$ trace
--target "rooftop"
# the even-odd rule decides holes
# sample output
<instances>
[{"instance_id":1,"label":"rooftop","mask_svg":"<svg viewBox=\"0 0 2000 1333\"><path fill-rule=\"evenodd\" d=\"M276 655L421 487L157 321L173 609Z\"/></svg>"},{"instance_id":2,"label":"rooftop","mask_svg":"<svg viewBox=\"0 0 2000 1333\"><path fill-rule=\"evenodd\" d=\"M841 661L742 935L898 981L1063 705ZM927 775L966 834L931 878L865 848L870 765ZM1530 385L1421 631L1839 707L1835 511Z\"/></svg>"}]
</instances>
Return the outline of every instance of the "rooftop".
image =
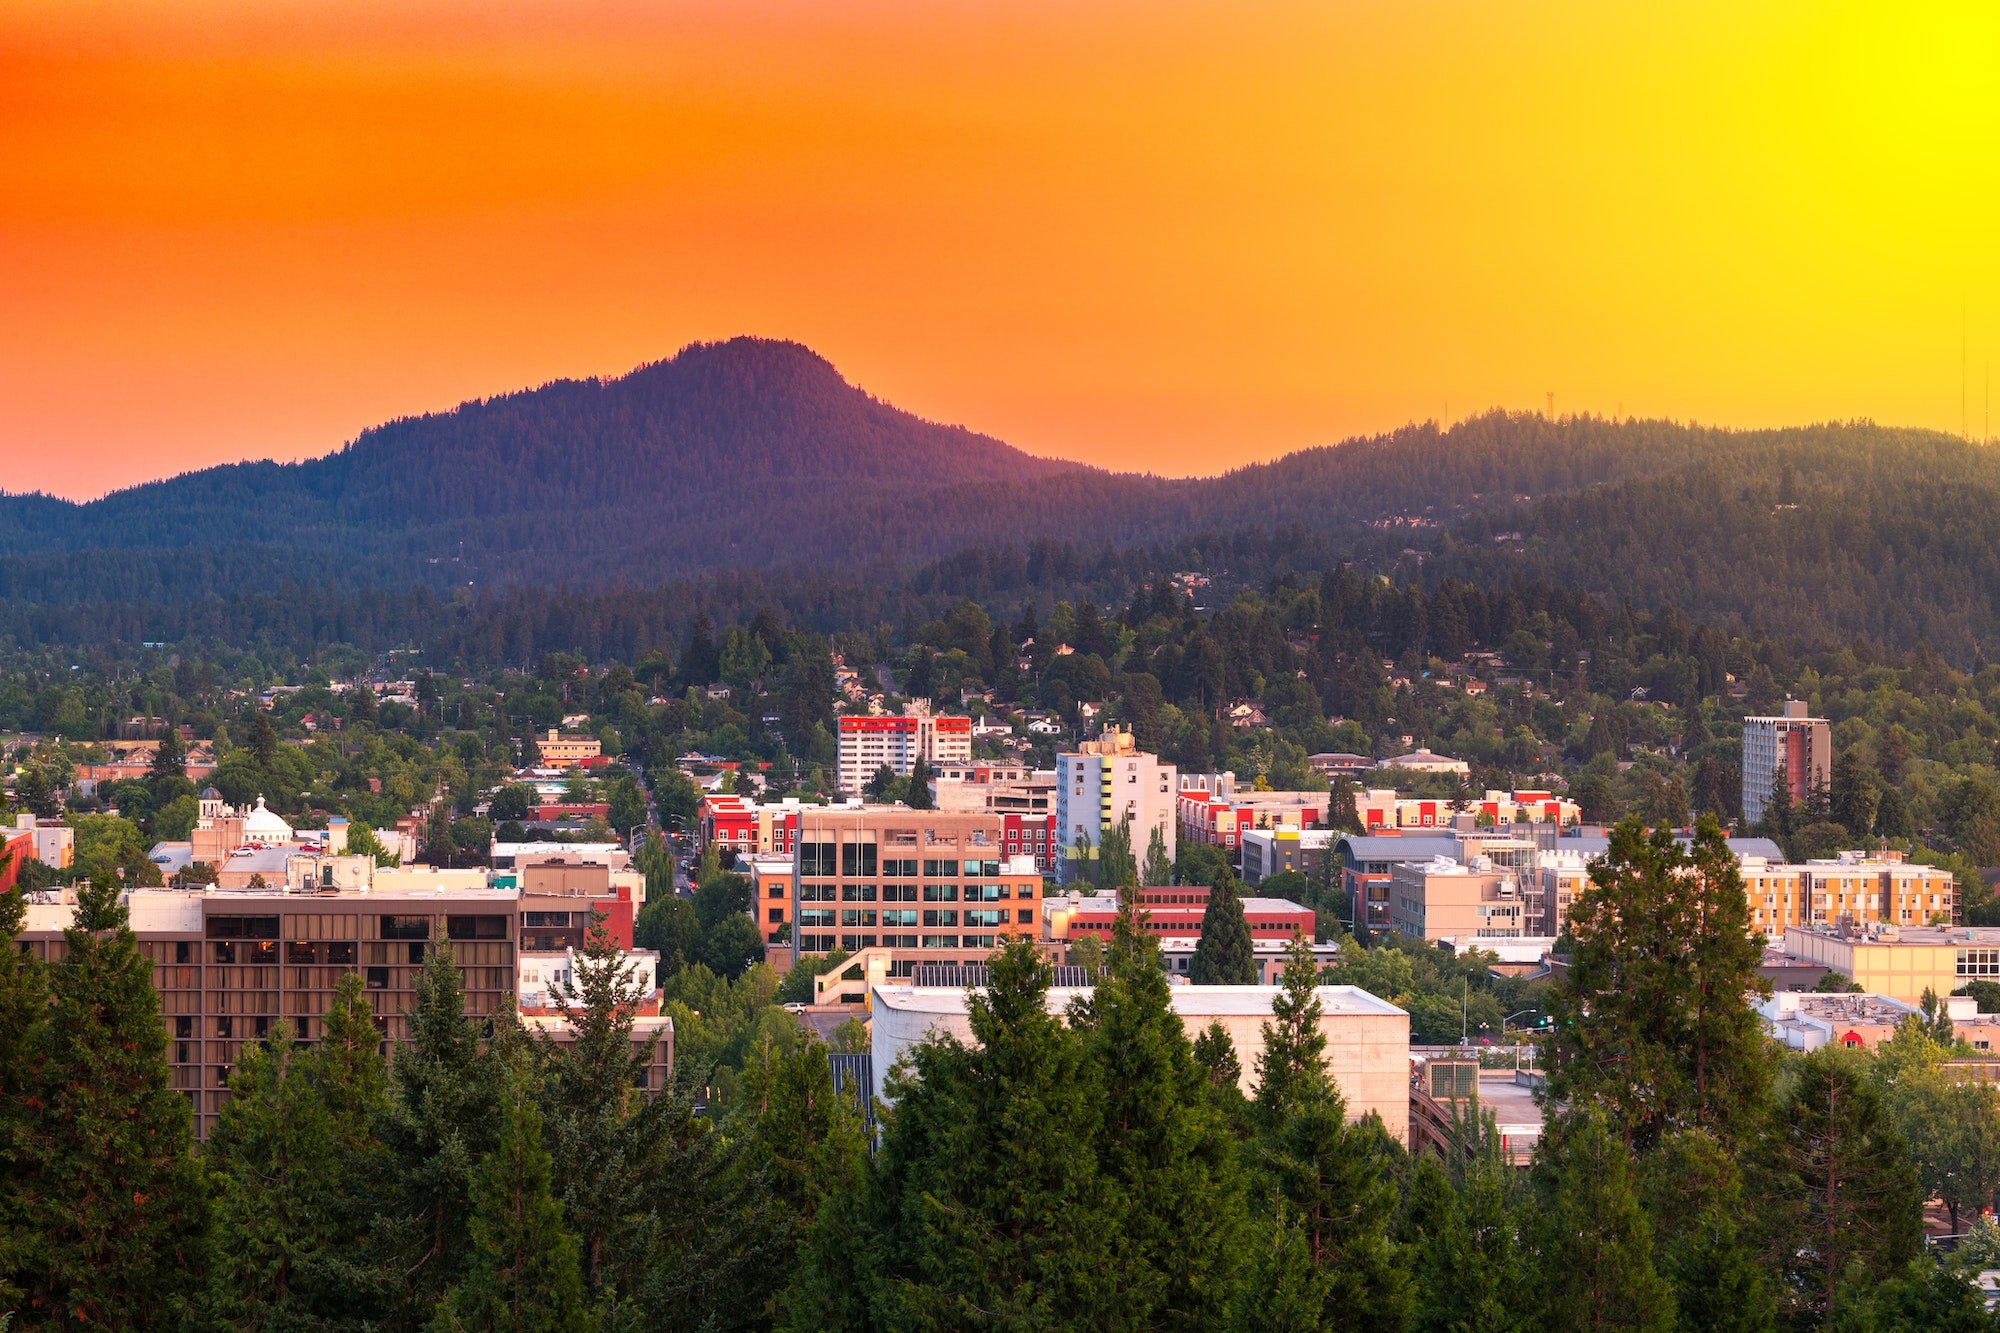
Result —
<instances>
[{"instance_id":1,"label":"rooftop","mask_svg":"<svg viewBox=\"0 0 2000 1333\"><path fill-rule=\"evenodd\" d=\"M1174 1010L1183 1017L1262 1016L1270 1014L1272 1001L1281 988L1273 986L1175 986L1170 993ZM878 984L874 989L874 1002L894 1010L916 1013L967 1014L970 991L963 988ZM1405 1015L1406 1011L1357 987L1328 985L1316 988L1325 1015L1359 1017ZM1047 1008L1053 1013L1063 1012L1073 998L1089 996L1091 988L1054 987L1048 991Z\"/></svg>"},{"instance_id":2,"label":"rooftop","mask_svg":"<svg viewBox=\"0 0 2000 1333\"><path fill-rule=\"evenodd\" d=\"M2000 927L1952 926L1902 926L1871 934L1858 927L1844 936L1837 926L1827 925L1787 926L1787 934L1797 931L1828 938L1849 938L1851 942L1887 946L1924 946L1967 945L2000 948Z\"/></svg>"}]
</instances>

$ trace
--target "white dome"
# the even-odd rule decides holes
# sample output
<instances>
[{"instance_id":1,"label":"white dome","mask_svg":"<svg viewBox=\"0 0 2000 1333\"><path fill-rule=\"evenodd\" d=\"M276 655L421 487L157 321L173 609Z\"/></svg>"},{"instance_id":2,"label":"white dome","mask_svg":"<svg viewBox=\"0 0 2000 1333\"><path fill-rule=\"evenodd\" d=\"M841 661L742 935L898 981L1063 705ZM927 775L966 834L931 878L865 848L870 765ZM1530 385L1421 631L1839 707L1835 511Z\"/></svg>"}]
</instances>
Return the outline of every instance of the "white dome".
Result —
<instances>
[{"instance_id":1,"label":"white dome","mask_svg":"<svg viewBox=\"0 0 2000 1333\"><path fill-rule=\"evenodd\" d=\"M291 842L294 836L294 829L276 813L268 810L264 798L260 795L254 808L245 816L243 836L246 842L270 845Z\"/></svg>"}]
</instances>

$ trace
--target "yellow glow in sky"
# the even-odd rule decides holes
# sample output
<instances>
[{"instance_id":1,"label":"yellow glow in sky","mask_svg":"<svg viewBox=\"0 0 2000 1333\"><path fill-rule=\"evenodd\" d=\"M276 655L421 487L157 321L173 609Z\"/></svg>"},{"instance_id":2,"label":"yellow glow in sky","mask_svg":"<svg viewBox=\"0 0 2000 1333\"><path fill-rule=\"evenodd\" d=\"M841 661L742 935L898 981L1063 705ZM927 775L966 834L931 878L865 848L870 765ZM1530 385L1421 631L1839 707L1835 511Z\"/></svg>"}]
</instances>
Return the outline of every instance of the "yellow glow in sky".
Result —
<instances>
[{"instance_id":1,"label":"yellow glow in sky","mask_svg":"<svg viewBox=\"0 0 2000 1333\"><path fill-rule=\"evenodd\" d=\"M614 374L698 340L749 332L806 341L872 393L1042 453L1163 472L1204 473L1404 422L1505 407L1652 415L1749 426L1856 417L1984 433L1986 371L2000 344L2000 14L1990 4L1305 2L1300 4L817 4L81 3L17 0L0 17L0 486L81 495L217 461L324 453L372 423L566 375Z\"/></svg>"}]
</instances>

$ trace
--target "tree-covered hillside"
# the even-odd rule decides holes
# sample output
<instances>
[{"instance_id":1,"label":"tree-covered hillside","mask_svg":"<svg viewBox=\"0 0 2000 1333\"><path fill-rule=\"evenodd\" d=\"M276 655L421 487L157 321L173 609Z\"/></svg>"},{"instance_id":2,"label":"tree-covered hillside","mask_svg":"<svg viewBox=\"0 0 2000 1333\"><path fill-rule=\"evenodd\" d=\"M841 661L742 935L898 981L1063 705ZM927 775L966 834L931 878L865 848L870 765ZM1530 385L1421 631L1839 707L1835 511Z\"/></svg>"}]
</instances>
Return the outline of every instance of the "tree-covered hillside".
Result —
<instances>
[{"instance_id":1,"label":"tree-covered hillside","mask_svg":"<svg viewBox=\"0 0 2000 1333\"><path fill-rule=\"evenodd\" d=\"M1312 450L1208 479L1164 480L1039 459L970 431L923 421L870 397L800 345L741 339L696 347L619 379L561 382L375 428L339 452L300 464L253 463L196 472L78 506L40 496L0 497L0 599L15 634L46 613L57 638L69 624L213 613L213 599L268 599L398 596L414 591L684 586L680 601L726 605L746 581L763 600L855 599L894 603L902 592L966 596L1047 579L1049 560L1208 569L1244 582L1333 562L1433 584L1447 573L1495 586L1518 577L1826 643L1861 636L1902 648L1928 641L1959 662L2000 638L1991 592L2000 569L2000 454L1946 436L1856 423L1748 433L1660 422L1493 413L1440 430L1428 424Z\"/></svg>"}]
</instances>

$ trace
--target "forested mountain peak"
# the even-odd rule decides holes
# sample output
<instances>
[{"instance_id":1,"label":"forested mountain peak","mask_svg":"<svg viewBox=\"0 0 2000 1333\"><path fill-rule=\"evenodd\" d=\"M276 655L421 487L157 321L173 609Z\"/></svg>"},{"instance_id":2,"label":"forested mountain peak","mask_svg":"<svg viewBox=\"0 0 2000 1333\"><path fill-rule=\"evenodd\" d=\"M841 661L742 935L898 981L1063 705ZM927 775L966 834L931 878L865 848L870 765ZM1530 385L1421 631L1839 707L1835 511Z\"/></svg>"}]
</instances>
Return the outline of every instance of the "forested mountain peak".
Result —
<instances>
[{"instance_id":1,"label":"forested mountain peak","mask_svg":"<svg viewBox=\"0 0 2000 1333\"><path fill-rule=\"evenodd\" d=\"M1853 422L1751 432L1667 421L1492 412L1444 428L1423 422L1199 479L1120 474L1030 455L983 434L920 419L870 395L803 344L749 337L699 344L618 377L562 380L374 427L337 452L302 463L255 462L203 470L78 505L42 496L0 497L0 602L164 607L207 597L293 596L297 589L649 586L686 578L766 578L783 587L832 578L882 590L913 576L927 593L983 594L1117 550L1176 568L1281 572L1308 557L1374 569L1400 580L1539 581L1715 620L1907 645L1926 640L1961 657L2000 638L2000 453L1950 436Z\"/></svg>"},{"instance_id":2,"label":"forested mountain peak","mask_svg":"<svg viewBox=\"0 0 2000 1333\"><path fill-rule=\"evenodd\" d=\"M448 466L458 459L546 479L553 471L571 480L594 476L597 490L619 494L657 467L690 466L740 477L866 476L936 483L1026 478L1077 466L1030 456L997 440L956 427L925 421L879 400L844 379L829 361L797 342L742 337L690 345L671 358L642 366L621 377L561 381L375 427L320 464L365 483L377 467ZM488 473L488 485L508 480Z\"/></svg>"}]
</instances>

